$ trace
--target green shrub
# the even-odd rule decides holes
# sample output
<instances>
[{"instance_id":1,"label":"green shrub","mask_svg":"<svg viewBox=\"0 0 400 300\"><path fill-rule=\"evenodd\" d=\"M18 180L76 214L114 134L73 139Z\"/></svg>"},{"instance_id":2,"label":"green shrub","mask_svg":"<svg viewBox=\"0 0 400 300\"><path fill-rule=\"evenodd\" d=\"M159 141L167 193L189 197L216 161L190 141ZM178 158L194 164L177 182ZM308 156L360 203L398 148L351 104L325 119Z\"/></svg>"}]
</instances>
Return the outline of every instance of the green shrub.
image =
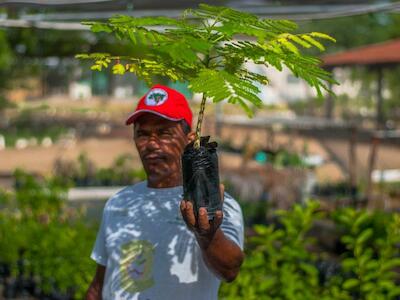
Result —
<instances>
[{"instance_id":1,"label":"green shrub","mask_svg":"<svg viewBox=\"0 0 400 300\"><path fill-rule=\"evenodd\" d=\"M311 300L316 299L393 299L400 294L399 282L400 278L397 268L400 267L400 215L396 213L391 214L375 212L357 211L350 208L339 210L331 214L323 214L318 211L318 204L310 201L306 206L296 205L292 210L279 212L277 218L277 225L254 225L256 235L248 239L246 249L247 253L245 261L238 277L234 283L222 285L220 292L221 299L291 299ZM310 236L310 230L316 220L322 220L333 221L337 228L341 241L345 247L342 253L325 253L317 250L318 242ZM338 266L333 274L324 274L324 270L320 268L321 262L333 262Z\"/></svg>"},{"instance_id":2,"label":"green shrub","mask_svg":"<svg viewBox=\"0 0 400 300\"><path fill-rule=\"evenodd\" d=\"M387 214L378 212L372 213L347 208L334 213L334 219L342 231L342 241L346 247L347 251L342 255L342 265L343 273L347 275L340 278L335 278L338 284L338 288L348 291L351 295L357 299L375 300L380 299L393 299L400 294L399 278L399 273L394 270L400 266L400 214Z\"/></svg>"},{"instance_id":3,"label":"green shrub","mask_svg":"<svg viewBox=\"0 0 400 300\"><path fill-rule=\"evenodd\" d=\"M54 172L56 178L66 184L74 186L113 186L121 185L121 186L134 184L135 182L144 180L146 177L145 171L141 169L136 170L132 168L133 155L129 154L118 156L111 167L97 169L95 165L84 152L78 158L77 162L73 161L63 161L59 160L55 163Z\"/></svg>"},{"instance_id":4,"label":"green shrub","mask_svg":"<svg viewBox=\"0 0 400 300\"><path fill-rule=\"evenodd\" d=\"M77 299L83 299L86 290L95 271L96 264L89 257L96 236L97 226L85 224L83 215L79 210L66 207L65 203L66 187L55 179L38 180L20 170L15 173L16 181L16 189L14 194L0 192L0 204L2 208L0 212L0 263L5 264L10 268L13 277L21 276L27 278L35 278L36 283L43 292L48 294L56 290L66 295L70 295ZM24 267L21 271L21 261Z\"/></svg>"}]
</instances>

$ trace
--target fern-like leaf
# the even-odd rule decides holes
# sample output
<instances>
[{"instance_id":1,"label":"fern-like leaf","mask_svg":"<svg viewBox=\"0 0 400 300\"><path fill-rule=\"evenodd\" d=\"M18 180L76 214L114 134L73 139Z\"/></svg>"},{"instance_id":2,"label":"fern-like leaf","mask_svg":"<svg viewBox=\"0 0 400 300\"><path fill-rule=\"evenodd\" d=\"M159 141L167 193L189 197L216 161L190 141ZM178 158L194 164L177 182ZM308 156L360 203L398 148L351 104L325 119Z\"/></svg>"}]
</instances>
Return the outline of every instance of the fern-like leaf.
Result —
<instances>
[{"instance_id":1,"label":"fern-like leaf","mask_svg":"<svg viewBox=\"0 0 400 300\"><path fill-rule=\"evenodd\" d=\"M191 89L195 92L202 92L214 102L218 102L226 100L230 103L239 104L246 112L249 116L253 116L253 111L249 108L249 103L261 108L262 102L257 95L260 91L252 82L244 77L239 78L225 71L219 71L204 69L199 73L198 78L194 78L191 82Z\"/></svg>"},{"instance_id":2,"label":"fern-like leaf","mask_svg":"<svg viewBox=\"0 0 400 300\"><path fill-rule=\"evenodd\" d=\"M202 93L216 102L226 99L231 103L236 103L243 107L248 114L252 114L251 104L258 107L261 103L257 86L269 83L266 76L246 70L243 64L250 62L282 70L285 66L296 76L303 79L321 95L323 90L330 92L330 84L336 84L329 72L320 68L320 59L302 55L302 48L316 48L322 51L326 48L322 41L335 41L331 36L317 32L293 34L298 25L288 20L273 20L260 18L255 15L230 8L201 4L198 9L187 10L180 20L164 17L146 17L138 18L120 15L113 17L106 22L86 22L94 32L103 32L115 35L118 39L128 41L134 46L140 46L143 50L139 57L111 55L106 53L83 54L76 57L93 60L92 70L100 71L110 66L115 74L133 73L150 84L155 76L162 76L174 81L179 80L188 81L193 91Z\"/></svg>"}]
</instances>

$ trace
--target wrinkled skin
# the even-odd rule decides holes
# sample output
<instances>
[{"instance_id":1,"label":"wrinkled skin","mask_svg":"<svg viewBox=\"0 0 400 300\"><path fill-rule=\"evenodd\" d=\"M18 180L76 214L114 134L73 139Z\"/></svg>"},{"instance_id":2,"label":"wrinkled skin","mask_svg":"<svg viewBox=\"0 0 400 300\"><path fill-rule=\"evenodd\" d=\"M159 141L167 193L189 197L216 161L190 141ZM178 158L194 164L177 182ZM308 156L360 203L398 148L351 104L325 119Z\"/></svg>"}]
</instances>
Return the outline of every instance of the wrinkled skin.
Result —
<instances>
[{"instance_id":1,"label":"wrinkled skin","mask_svg":"<svg viewBox=\"0 0 400 300\"><path fill-rule=\"evenodd\" d=\"M162 188L178 186L182 184L181 167L181 156L186 145L194 139L194 133L185 134L180 123L168 120L150 113L143 115L136 120L134 128L134 140L148 178L148 186L155 188Z\"/></svg>"}]
</instances>

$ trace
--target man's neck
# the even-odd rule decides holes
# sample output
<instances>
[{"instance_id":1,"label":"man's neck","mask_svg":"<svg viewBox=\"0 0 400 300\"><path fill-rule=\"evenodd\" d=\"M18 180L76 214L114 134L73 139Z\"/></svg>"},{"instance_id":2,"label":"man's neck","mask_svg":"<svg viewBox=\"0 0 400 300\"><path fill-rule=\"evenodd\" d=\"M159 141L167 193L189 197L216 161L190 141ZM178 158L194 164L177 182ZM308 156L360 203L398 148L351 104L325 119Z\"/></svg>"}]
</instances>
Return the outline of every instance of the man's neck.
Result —
<instances>
[{"instance_id":1,"label":"man's neck","mask_svg":"<svg viewBox=\"0 0 400 300\"><path fill-rule=\"evenodd\" d=\"M170 188L182 185L182 179L180 173L179 176L172 176L160 179L161 178L153 178L150 176L148 177L147 182L147 186L151 188Z\"/></svg>"}]
</instances>

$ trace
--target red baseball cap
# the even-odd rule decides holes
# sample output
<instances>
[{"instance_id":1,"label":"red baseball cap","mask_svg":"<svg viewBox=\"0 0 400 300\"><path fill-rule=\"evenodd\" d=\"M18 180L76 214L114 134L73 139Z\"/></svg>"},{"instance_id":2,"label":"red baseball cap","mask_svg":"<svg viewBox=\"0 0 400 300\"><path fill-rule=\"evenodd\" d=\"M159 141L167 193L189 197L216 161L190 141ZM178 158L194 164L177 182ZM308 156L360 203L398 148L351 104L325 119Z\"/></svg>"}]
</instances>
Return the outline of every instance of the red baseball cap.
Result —
<instances>
[{"instance_id":1,"label":"red baseball cap","mask_svg":"<svg viewBox=\"0 0 400 300\"><path fill-rule=\"evenodd\" d=\"M126 121L126 125L129 125L135 122L138 117L145 113L152 113L172 121L178 121L184 119L191 128L192 126L192 112L184 95L177 91L166 86L160 85L154 85L139 101L135 111L130 115Z\"/></svg>"}]
</instances>

